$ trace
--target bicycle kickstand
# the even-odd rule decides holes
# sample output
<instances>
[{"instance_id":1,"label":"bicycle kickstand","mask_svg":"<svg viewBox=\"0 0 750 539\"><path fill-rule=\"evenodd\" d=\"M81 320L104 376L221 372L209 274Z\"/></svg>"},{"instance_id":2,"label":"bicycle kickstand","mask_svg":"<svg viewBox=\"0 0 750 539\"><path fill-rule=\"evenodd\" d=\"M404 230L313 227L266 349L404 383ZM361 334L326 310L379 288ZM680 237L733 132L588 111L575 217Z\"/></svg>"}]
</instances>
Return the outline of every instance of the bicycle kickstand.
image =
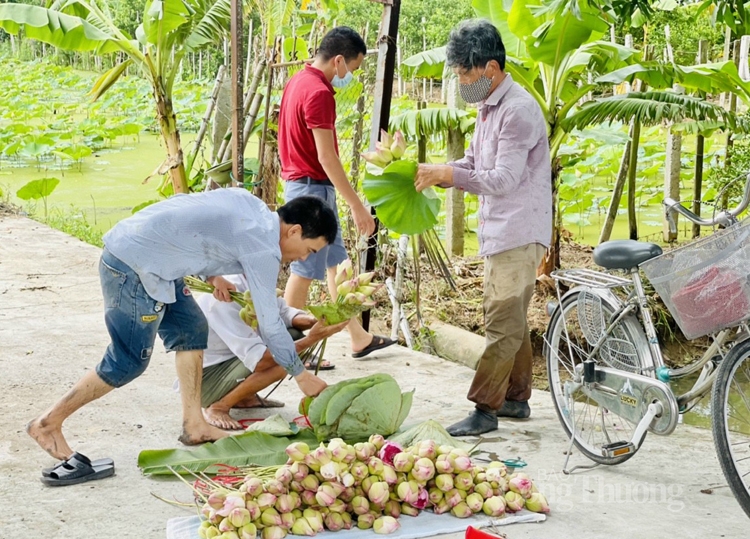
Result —
<instances>
[{"instance_id":1,"label":"bicycle kickstand","mask_svg":"<svg viewBox=\"0 0 750 539\"><path fill-rule=\"evenodd\" d=\"M595 463L588 465L577 465L570 469L568 467L569 460L573 449L575 437L575 426L571 426L571 430L570 441L562 471L566 475L570 475L577 470L591 470L601 465L599 463ZM573 402L572 394L566 390L569 402L568 410L572 410Z\"/></svg>"}]
</instances>

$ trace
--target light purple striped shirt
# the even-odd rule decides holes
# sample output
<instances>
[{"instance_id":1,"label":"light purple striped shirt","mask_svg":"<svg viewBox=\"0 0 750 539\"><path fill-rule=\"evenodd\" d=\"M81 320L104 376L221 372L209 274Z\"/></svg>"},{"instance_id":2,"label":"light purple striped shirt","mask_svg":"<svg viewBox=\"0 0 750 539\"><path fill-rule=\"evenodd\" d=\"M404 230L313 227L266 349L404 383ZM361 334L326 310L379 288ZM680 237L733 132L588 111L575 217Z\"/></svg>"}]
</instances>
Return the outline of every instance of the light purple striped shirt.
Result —
<instances>
[{"instance_id":1,"label":"light purple striped shirt","mask_svg":"<svg viewBox=\"0 0 750 539\"><path fill-rule=\"evenodd\" d=\"M283 366L290 374L297 375L304 371L293 341L280 316L276 295L276 285L281 262L279 217L260 200L244 189L228 188L190 195L180 194L145 208L114 226L103 238L105 246L113 255L132 268L139 276L146 292L154 299L168 304L175 302L175 280L186 275L201 275L214 276L244 273L258 317L259 332L279 365Z\"/></svg>"},{"instance_id":2,"label":"light purple striped shirt","mask_svg":"<svg viewBox=\"0 0 750 539\"><path fill-rule=\"evenodd\" d=\"M481 256L489 256L532 243L549 247L552 231L551 171L549 147L545 121L538 102L508 75L485 101L479 103L475 131L464 158L448 164L453 167L453 179L455 188L479 195L478 236Z\"/></svg>"}]
</instances>

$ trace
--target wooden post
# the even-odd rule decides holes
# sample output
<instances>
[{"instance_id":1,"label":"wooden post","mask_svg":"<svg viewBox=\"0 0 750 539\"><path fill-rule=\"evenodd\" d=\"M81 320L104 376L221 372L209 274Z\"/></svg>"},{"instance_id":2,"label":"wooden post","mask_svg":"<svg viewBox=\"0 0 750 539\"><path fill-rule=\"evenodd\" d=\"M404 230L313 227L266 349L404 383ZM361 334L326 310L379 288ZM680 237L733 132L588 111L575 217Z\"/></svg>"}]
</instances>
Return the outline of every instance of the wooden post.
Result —
<instances>
[{"instance_id":1,"label":"wooden post","mask_svg":"<svg viewBox=\"0 0 750 539\"><path fill-rule=\"evenodd\" d=\"M234 183L242 185L244 181L243 128L244 124L243 115L244 110L243 73L243 39L242 0L231 0L231 71L232 107L233 111L231 124L232 128L232 167L234 178Z\"/></svg>"},{"instance_id":2,"label":"wooden post","mask_svg":"<svg viewBox=\"0 0 750 539\"><path fill-rule=\"evenodd\" d=\"M693 203L692 210L695 214L700 216L701 208L702 185L704 161L704 136L699 133L696 137L696 155L693 196ZM697 59L697 64L705 64L708 60L708 54L709 44L707 40L700 40L699 45ZM697 224L693 224L692 229L692 237L695 238L699 237L701 227Z\"/></svg>"},{"instance_id":3,"label":"wooden post","mask_svg":"<svg viewBox=\"0 0 750 539\"><path fill-rule=\"evenodd\" d=\"M464 256L465 205L464 191L450 187L446 192L446 248L449 255ZM457 128L448 130L447 144L448 160L453 161L463 158L465 150L465 135ZM448 83L448 107L456 109L465 109L465 104L459 95L457 78L452 77Z\"/></svg>"},{"instance_id":4,"label":"wooden post","mask_svg":"<svg viewBox=\"0 0 750 539\"><path fill-rule=\"evenodd\" d=\"M664 196L680 201L680 191L679 187L680 173L681 145L682 139L680 134L669 133L667 139L667 145L665 167L665 173ZM677 231L671 231L668 222L665 217L663 229L663 237L665 242L672 242L677 240ZM674 218L676 225L678 216L675 213Z\"/></svg>"}]
</instances>

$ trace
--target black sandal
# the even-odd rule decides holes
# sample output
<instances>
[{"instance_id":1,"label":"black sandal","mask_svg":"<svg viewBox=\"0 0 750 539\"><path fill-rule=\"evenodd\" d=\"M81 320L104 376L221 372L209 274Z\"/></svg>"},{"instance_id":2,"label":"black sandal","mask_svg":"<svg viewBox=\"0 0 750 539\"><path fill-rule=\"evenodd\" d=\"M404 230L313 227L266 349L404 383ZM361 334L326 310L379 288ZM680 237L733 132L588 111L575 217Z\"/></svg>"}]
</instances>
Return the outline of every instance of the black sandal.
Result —
<instances>
[{"instance_id":1,"label":"black sandal","mask_svg":"<svg viewBox=\"0 0 750 539\"><path fill-rule=\"evenodd\" d=\"M104 478L112 476L115 474L114 462L102 464L99 462L92 462L89 458L82 454L76 452L69 458L52 468L48 476L44 476L40 479L45 485L52 486L67 486Z\"/></svg>"}]
</instances>

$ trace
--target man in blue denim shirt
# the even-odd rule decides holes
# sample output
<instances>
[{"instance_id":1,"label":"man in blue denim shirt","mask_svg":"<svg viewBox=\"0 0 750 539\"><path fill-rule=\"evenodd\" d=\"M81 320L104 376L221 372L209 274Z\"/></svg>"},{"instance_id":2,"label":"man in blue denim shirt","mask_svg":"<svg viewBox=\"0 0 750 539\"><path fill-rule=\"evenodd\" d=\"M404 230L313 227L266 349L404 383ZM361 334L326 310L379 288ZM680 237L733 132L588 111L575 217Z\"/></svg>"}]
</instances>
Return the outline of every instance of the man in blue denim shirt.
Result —
<instances>
[{"instance_id":1,"label":"man in blue denim shirt","mask_svg":"<svg viewBox=\"0 0 750 539\"><path fill-rule=\"evenodd\" d=\"M119 223L106 235L99 270L105 305L105 322L112 341L95 371L87 372L74 387L46 412L28 424L27 431L45 451L57 459L68 459L74 454L61 432L64 420L84 405L137 378L147 368L157 334L161 337L167 350L176 352L176 368L182 390L183 430L179 440L188 446L216 440L229 434L205 422L200 405L202 356L207 344L208 329L206 320L183 280L184 275L216 276L243 273L247 280L259 322L259 330L277 362L293 376L305 395L316 395L326 387L325 383L304 368L297 354L293 341L280 317L275 290L280 264L303 259L332 243L337 231L336 215L321 200L313 197L302 197L271 212L262 202L243 189L223 189L206 193L176 196L148 207ZM229 291L235 287L222 277L207 277L214 286L216 299L230 301ZM75 465L82 459L69 459Z\"/></svg>"}]
</instances>

